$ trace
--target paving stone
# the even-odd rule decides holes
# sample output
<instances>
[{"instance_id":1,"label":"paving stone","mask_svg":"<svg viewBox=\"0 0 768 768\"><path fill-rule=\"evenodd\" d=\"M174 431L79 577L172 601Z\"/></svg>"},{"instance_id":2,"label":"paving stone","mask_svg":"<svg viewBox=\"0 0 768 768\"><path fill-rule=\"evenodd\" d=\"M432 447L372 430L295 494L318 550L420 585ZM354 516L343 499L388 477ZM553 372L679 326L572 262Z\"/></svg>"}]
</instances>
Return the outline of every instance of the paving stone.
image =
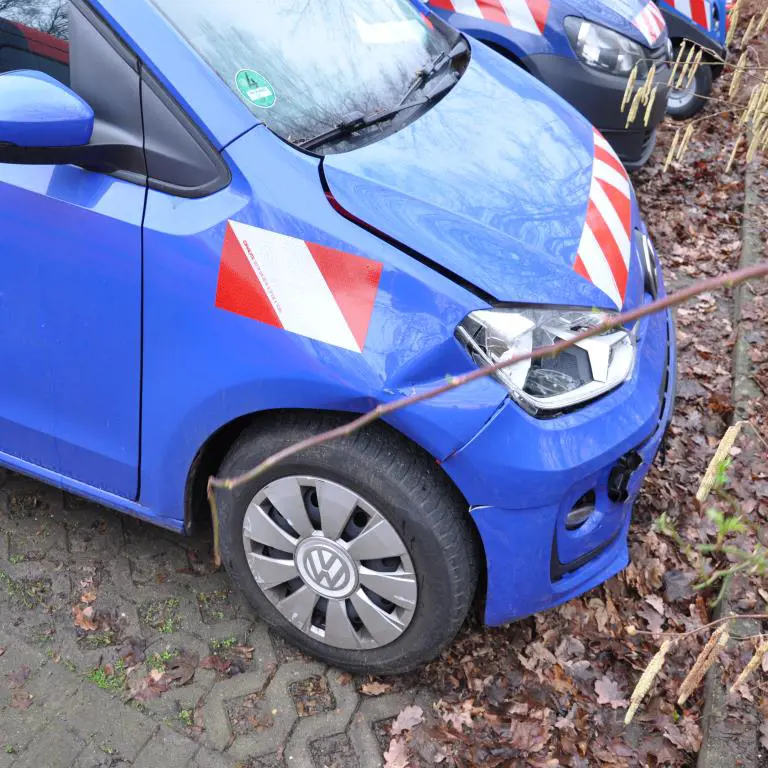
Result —
<instances>
[{"instance_id":1,"label":"paving stone","mask_svg":"<svg viewBox=\"0 0 768 768\"><path fill-rule=\"evenodd\" d=\"M164 718L176 718L182 710L194 710L200 700L208 694L216 682L217 676L214 670L203 669L198 666L191 682L181 686L174 685L158 698L147 701L143 706L150 712ZM140 676L150 673L153 656L169 651L183 651L189 654L196 654L199 660L209 655L208 645L195 636L184 633L178 633L160 638L146 648L147 665L136 672Z\"/></svg>"},{"instance_id":2,"label":"paving stone","mask_svg":"<svg viewBox=\"0 0 768 768\"><path fill-rule=\"evenodd\" d=\"M68 671L59 665L52 663L48 663L33 676L25 686L25 690L33 695L35 703L40 707L47 719L54 720L70 707L80 688L85 684L79 676Z\"/></svg>"},{"instance_id":3,"label":"paving stone","mask_svg":"<svg viewBox=\"0 0 768 768\"><path fill-rule=\"evenodd\" d=\"M38 520L51 518L50 510L60 510L63 505L63 497L61 491L51 486L42 484L30 478L20 475L14 475L3 484L3 488L0 494L0 513L4 513L10 520L34 519Z\"/></svg>"},{"instance_id":4,"label":"paving stone","mask_svg":"<svg viewBox=\"0 0 768 768\"><path fill-rule=\"evenodd\" d=\"M0 648L4 648L4 653L0 657L0 685L4 682L5 675L15 671L25 664L32 669L36 669L48 662L46 655L21 642L18 637L0 631Z\"/></svg>"},{"instance_id":5,"label":"paving stone","mask_svg":"<svg viewBox=\"0 0 768 768\"><path fill-rule=\"evenodd\" d=\"M253 757L241 763L238 763L239 768L285 768L285 761L278 753L274 753L260 757Z\"/></svg>"},{"instance_id":6,"label":"paving stone","mask_svg":"<svg viewBox=\"0 0 768 768\"><path fill-rule=\"evenodd\" d=\"M131 764L115 754L110 754L111 749L109 745L99 746L89 744L85 748L77 757L71 768L130 768Z\"/></svg>"},{"instance_id":7,"label":"paving stone","mask_svg":"<svg viewBox=\"0 0 768 768\"><path fill-rule=\"evenodd\" d=\"M270 629L269 635L272 642L277 661L280 664L297 661L304 661L308 662L312 660L293 646L278 634Z\"/></svg>"},{"instance_id":8,"label":"paving stone","mask_svg":"<svg viewBox=\"0 0 768 768\"><path fill-rule=\"evenodd\" d=\"M203 710L204 730L202 737L211 748L222 750L231 741L231 730L226 710L226 702L253 694L261 694L268 679L268 670L263 668L218 682L206 698ZM276 703L271 697L268 712L277 720L282 719L273 710L288 711L289 715L285 720L287 727L282 737L286 736L295 718L295 711L292 705L288 707L284 701ZM238 752L235 756L246 757L250 755Z\"/></svg>"},{"instance_id":9,"label":"paving stone","mask_svg":"<svg viewBox=\"0 0 768 768\"><path fill-rule=\"evenodd\" d=\"M139 754L134 763L134 768L187 768L198 749L198 745L190 739L182 737L166 727L161 726Z\"/></svg>"},{"instance_id":10,"label":"paving stone","mask_svg":"<svg viewBox=\"0 0 768 768\"><path fill-rule=\"evenodd\" d=\"M124 546L122 522L118 513L96 505L87 503L83 509L70 511L66 514L65 521L70 553L76 555L91 555L96 558L102 559L116 555Z\"/></svg>"},{"instance_id":11,"label":"paving stone","mask_svg":"<svg viewBox=\"0 0 768 768\"><path fill-rule=\"evenodd\" d=\"M390 694L379 697L364 698L353 718L348 730L349 737L357 756L360 768L379 768L382 764L382 750L374 731L375 724L396 717L402 709L411 703L411 697L405 694Z\"/></svg>"},{"instance_id":12,"label":"paving stone","mask_svg":"<svg viewBox=\"0 0 768 768\"><path fill-rule=\"evenodd\" d=\"M352 685L341 685L338 673L332 673L326 678L337 707L331 711L300 719L290 737L285 748L285 756L290 765L297 766L311 766L312 762L309 744L323 737L339 734L345 730L358 704L358 697Z\"/></svg>"},{"instance_id":13,"label":"paving stone","mask_svg":"<svg viewBox=\"0 0 768 768\"><path fill-rule=\"evenodd\" d=\"M331 711L336 708L336 702L327 680L324 676L317 675L289 684L289 691L296 707L297 713L300 718L314 716L318 714Z\"/></svg>"},{"instance_id":14,"label":"paving stone","mask_svg":"<svg viewBox=\"0 0 768 768\"><path fill-rule=\"evenodd\" d=\"M196 596L201 619L205 624L214 625L237 618L239 603L234 597L232 591L228 586L217 590L199 591Z\"/></svg>"},{"instance_id":15,"label":"paving stone","mask_svg":"<svg viewBox=\"0 0 768 768\"><path fill-rule=\"evenodd\" d=\"M59 723L53 723L37 735L27 748L22 753L14 764L14 768L69 768L86 745L83 741L71 733Z\"/></svg>"},{"instance_id":16,"label":"paving stone","mask_svg":"<svg viewBox=\"0 0 768 768\"><path fill-rule=\"evenodd\" d=\"M383 762L371 726L396 715L411 699L391 696L362 700L348 678L309 659L269 631L230 584L225 572L212 570L209 539L187 540L11 473L0 490L0 574L0 630L0 718L0 768L175 768L175 764L198 768L368 768ZM171 647L209 656L214 640L253 648L252 660L243 663L244 672L225 679L213 670L197 669L192 683L173 688L138 708L84 679L89 670L117 660L126 638L135 638L148 656ZM95 609L113 614L110 630L86 633L74 626L71 610L86 590L96 592ZM28 710L10 708L5 676L25 664L31 669L23 690L34 696ZM226 712L245 700L253 704L254 723L233 732ZM193 737L178 717L181 710L195 710L205 728ZM147 662L140 662L133 674L148 675ZM47 754L54 739L56 755ZM5 743L18 751L4 753ZM214 651L226 657L226 647Z\"/></svg>"},{"instance_id":17,"label":"paving stone","mask_svg":"<svg viewBox=\"0 0 768 768\"><path fill-rule=\"evenodd\" d=\"M0 750L8 746L20 752L34 739L39 731L46 727L47 721L41 714L34 699L29 709L23 710L9 707L10 693L2 693L0 697Z\"/></svg>"},{"instance_id":18,"label":"paving stone","mask_svg":"<svg viewBox=\"0 0 768 768\"><path fill-rule=\"evenodd\" d=\"M242 764L225 754L202 747L198 752L192 764L196 768L242 768Z\"/></svg>"},{"instance_id":19,"label":"paving stone","mask_svg":"<svg viewBox=\"0 0 768 768\"><path fill-rule=\"evenodd\" d=\"M27 521L34 524L22 526L16 523L8 534L8 560L11 565L27 562L42 560L48 552L55 549L59 553L66 553L67 537L65 529L57 523L49 519Z\"/></svg>"},{"instance_id":20,"label":"paving stone","mask_svg":"<svg viewBox=\"0 0 768 768\"><path fill-rule=\"evenodd\" d=\"M346 734L337 734L337 735L321 738L310 743L310 754L315 768L359 768L357 756L349 738Z\"/></svg>"},{"instance_id":21,"label":"paving stone","mask_svg":"<svg viewBox=\"0 0 768 768\"><path fill-rule=\"evenodd\" d=\"M323 672L323 666L317 663L306 664L301 662L294 662L283 665L276 673L270 682L264 694L264 709L273 719L273 725L258 732L240 736L234 739L229 751L235 757L243 760L276 752L284 745L297 717L295 705L289 691L289 684ZM226 692L222 691L222 696L227 699ZM229 733L229 726L227 722L227 736ZM233 683L239 678L235 678L229 683Z\"/></svg>"},{"instance_id":22,"label":"paving stone","mask_svg":"<svg viewBox=\"0 0 768 768\"><path fill-rule=\"evenodd\" d=\"M125 760L132 761L150 738L157 727L151 720L132 707L124 705L120 700L89 684L80 688L70 707L61 717L61 722L88 742L108 745Z\"/></svg>"}]
</instances>

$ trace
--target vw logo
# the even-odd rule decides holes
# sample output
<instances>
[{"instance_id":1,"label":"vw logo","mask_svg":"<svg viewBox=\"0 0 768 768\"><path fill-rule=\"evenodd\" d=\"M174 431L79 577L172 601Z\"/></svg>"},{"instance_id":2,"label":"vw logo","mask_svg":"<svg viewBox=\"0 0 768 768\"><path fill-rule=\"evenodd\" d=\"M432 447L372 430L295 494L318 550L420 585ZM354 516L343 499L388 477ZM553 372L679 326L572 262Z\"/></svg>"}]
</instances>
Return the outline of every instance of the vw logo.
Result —
<instances>
[{"instance_id":1,"label":"vw logo","mask_svg":"<svg viewBox=\"0 0 768 768\"><path fill-rule=\"evenodd\" d=\"M310 538L301 544L297 550L296 562L300 575L307 584L318 593L326 597L339 599L347 596L353 592L357 585L356 570L349 556L340 547L327 541L317 541Z\"/></svg>"}]
</instances>

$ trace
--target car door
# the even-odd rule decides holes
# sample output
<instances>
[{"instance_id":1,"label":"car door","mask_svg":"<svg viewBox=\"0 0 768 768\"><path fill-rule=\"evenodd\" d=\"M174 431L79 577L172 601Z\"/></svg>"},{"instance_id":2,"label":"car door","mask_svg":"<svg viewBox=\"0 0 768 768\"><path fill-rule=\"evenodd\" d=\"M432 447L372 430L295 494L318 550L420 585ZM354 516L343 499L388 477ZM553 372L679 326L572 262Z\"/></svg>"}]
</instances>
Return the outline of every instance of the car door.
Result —
<instances>
[{"instance_id":1,"label":"car door","mask_svg":"<svg viewBox=\"0 0 768 768\"><path fill-rule=\"evenodd\" d=\"M69 12L69 25L58 23L57 34L69 38L69 76L71 87L93 107L96 117L94 142L135 145L134 166L111 176L79 167L0 164L0 367L0 457L4 464L29 469L39 468L132 500L138 491L141 360L142 224L147 188L143 159L139 64L85 4L60 2L55 7L26 13L21 2L10 20L43 30L50 12ZM35 56L26 56L23 66L35 69Z\"/></svg>"}]
</instances>

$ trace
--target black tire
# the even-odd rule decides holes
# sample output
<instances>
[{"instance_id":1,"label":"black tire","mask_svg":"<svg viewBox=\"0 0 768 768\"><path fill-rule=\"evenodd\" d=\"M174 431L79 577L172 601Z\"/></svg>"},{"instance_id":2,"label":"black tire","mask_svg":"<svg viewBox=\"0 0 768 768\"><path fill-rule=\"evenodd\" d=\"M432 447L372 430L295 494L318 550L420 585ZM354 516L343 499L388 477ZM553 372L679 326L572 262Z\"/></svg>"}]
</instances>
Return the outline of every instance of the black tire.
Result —
<instances>
[{"instance_id":1,"label":"black tire","mask_svg":"<svg viewBox=\"0 0 768 768\"><path fill-rule=\"evenodd\" d=\"M705 58L698 68L690 91L686 93L671 89L667 110L667 114L675 120L686 120L698 114L705 106L713 88L713 77L712 68ZM679 46L675 46L675 59L679 53Z\"/></svg>"},{"instance_id":2,"label":"black tire","mask_svg":"<svg viewBox=\"0 0 768 768\"><path fill-rule=\"evenodd\" d=\"M466 503L426 454L383 425L373 425L357 433L310 449L272 469L248 485L218 494L221 557L231 579L263 619L301 650L329 664L357 673L397 674L412 670L435 658L454 638L466 617L474 598L479 570L479 546L467 515ZM261 489L279 478L294 475L309 475L342 484L368 501L395 529L407 549L415 571L418 588L417 605L409 625L397 639L374 649L346 650L320 642L289 622L260 589L247 563L243 540L243 521L248 506ZM227 455L218 475L226 478L246 471L280 449L349 420L332 415L303 416L289 415L265 428L261 424L246 430Z\"/></svg>"}]
</instances>

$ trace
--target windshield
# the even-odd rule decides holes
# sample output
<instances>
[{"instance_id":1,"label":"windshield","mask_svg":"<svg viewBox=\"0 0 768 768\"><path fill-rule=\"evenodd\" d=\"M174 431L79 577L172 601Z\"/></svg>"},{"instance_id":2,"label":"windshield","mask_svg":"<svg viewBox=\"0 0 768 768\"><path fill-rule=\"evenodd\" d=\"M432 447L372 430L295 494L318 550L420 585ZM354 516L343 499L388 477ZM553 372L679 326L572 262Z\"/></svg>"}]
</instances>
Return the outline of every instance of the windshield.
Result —
<instances>
[{"instance_id":1,"label":"windshield","mask_svg":"<svg viewBox=\"0 0 768 768\"><path fill-rule=\"evenodd\" d=\"M152 0L168 19L260 120L285 140L299 144L341 124L353 113L371 115L396 108L419 71L428 67L435 57L448 52L457 38L447 27L424 17L409 0L215 0ZM406 114L400 119L407 121L415 116Z\"/></svg>"}]
</instances>

